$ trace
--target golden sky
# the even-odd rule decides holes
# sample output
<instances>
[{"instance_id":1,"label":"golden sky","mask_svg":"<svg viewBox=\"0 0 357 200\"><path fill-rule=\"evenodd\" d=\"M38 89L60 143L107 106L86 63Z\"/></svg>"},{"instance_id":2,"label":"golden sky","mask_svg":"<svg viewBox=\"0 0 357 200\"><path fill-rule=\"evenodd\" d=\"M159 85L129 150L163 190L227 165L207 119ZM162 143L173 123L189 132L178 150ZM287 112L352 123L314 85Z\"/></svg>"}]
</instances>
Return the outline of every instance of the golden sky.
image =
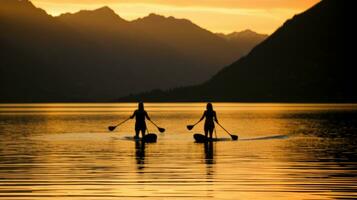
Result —
<instances>
[{"instance_id":1,"label":"golden sky","mask_svg":"<svg viewBox=\"0 0 357 200\"><path fill-rule=\"evenodd\" d=\"M300 13L314 5L321 0L31 0L36 6L45 9L50 15L58 15L67 12L74 12L85 9L90 10L105 6L112 8L118 15L127 20L131 20L154 13L166 16L173 16L177 18L185 18L190 20L202 27L214 32L222 32L227 33L235 31L240 31L246 29L251 29L257 32L271 34L289 18L295 14Z\"/></svg>"}]
</instances>

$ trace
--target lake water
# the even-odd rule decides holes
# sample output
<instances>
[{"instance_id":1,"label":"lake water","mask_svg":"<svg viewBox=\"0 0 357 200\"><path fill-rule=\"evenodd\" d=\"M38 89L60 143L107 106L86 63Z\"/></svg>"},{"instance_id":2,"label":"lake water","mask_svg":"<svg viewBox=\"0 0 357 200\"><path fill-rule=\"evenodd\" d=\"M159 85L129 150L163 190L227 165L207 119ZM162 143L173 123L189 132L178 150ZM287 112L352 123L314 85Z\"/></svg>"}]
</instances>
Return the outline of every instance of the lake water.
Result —
<instances>
[{"instance_id":1,"label":"lake water","mask_svg":"<svg viewBox=\"0 0 357 200\"><path fill-rule=\"evenodd\" d=\"M239 135L239 141L225 141L203 144L193 143L192 134L202 132L203 124L199 124L191 131L186 130L186 125L195 123L202 115L205 105L201 103L168 103L146 104L146 109L154 122L167 129L165 133L159 133L155 127L148 123L150 132L158 133L158 142L153 144L141 144L124 138L133 135L134 120L129 121L110 133L106 128L110 125L114 125L128 117L136 107L136 104L122 103L120 104L0 104L0 199L29 199L33 200L54 199L179 199L292 199L357 199L357 105L345 104L341 105L321 104L257 104L217 103L213 104L222 125L234 134ZM222 138L230 138L223 130L217 127L217 137Z\"/></svg>"}]
</instances>

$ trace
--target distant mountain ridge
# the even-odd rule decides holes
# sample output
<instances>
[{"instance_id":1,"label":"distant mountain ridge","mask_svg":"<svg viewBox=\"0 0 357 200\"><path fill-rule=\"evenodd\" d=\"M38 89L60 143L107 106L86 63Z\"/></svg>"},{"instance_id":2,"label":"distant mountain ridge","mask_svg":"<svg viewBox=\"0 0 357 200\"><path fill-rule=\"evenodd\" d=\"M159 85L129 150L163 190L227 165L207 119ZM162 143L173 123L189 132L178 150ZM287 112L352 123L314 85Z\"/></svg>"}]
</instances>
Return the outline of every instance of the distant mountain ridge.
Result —
<instances>
[{"instance_id":1,"label":"distant mountain ridge","mask_svg":"<svg viewBox=\"0 0 357 200\"><path fill-rule=\"evenodd\" d=\"M0 5L0 52L1 56L0 67L0 102L41 102L64 101L113 101L119 96L150 90L156 88L166 89L178 86L191 85L206 80L225 65L240 57L245 50L207 30L201 28L188 20L171 17L165 17L153 14L133 21L127 21L119 16L111 8L104 7L91 11L80 11L76 13L68 13L55 17L48 15L44 10L37 8L29 1L1 0Z\"/></svg>"},{"instance_id":2,"label":"distant mountain ridge","mask_svg":"<svg viewBox=\"0 0 357 200\"><path fill-rule=\"evenodd\" d=\"M353 37L347 37L345 24L351 24L352 19L348 16L352 13L348 9L353 7L351 1L331 0L323 0L311 8L287 21L275 32L260 44L255 47L249 54L224 68L209 80L199 85L174 89L167 91L156 90L138 95L123 97L120 101L135 101L139 100L150 101L229 101L252 102L357 102L357 91L355 87L357 80L355 76L355 68L351 51L346 48L347 44L353 44Z\"/></svg>"},{"instance_id":3,"label":"distant mountain ridge","mask_svg":"<svg viewBox=\"0 0 357 200\"><path fill-rule=\"evenodd\" d=\"M244 30L239 32L233 32L229 34L225 34L219 33L217 35L227 40L228 41L241 49L240 53L245 55L246 54L255 46L257 46L253 44L259 44L265 40L270 35L264 34L260 34L253 31L249 29Z\"/></svg>"},{"instance_id":4,"label":"distant mountain ridge","mask_svg":"<svg viewBox=\"0 0 357 200\"><path fill-rule=\"evenodd\" d=\"M229 42L219 37L211 32L200 27L186 19L177 19L173 17L166 17L155 14L150 14L149 16L132 21L133 26L138 29L147 33L152 37L161 42L169 45L184 54L197 61L200 61L202 70L207 70L212 72L217 70L217 66L223 66L232 62L231 58L242 55L240 48ZM201 58L205 56L205 60Z\"/></svg>"},{"instance_id":5,"label":"distant mountain ridge","mask_svg":"<svg viewBox=\"0 0 357 200\"><path fill-rule=\"evenodd\" d=\"M129 24L129 22L125 20L118 15L111 9L109 7L105 6L94 10L82 10L78 12L71 14L73 13L67 13L59 15L61 16L55 17L61 20L66 20L71 22L72 23L80 24L81 23L88 25L90 25L103 26L103 25L107 26L106 28L112 27L116 25L119 25L124 26Z\"/></svg>"}]
</instances>

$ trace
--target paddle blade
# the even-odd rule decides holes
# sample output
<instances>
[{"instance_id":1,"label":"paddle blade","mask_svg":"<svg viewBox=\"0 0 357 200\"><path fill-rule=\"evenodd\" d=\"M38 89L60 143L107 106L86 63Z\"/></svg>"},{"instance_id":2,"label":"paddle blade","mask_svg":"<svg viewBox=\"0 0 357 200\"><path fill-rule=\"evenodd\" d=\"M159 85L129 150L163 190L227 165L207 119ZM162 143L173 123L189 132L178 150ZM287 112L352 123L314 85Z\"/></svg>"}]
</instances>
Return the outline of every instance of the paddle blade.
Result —
<instances>
[{"instance_id":1,"label":"paddle blade","mask_svg":"<svg viewBox=\"0 0 357 200\"><path fill-rule=\"evenodd\" d=\"M116 126L110 126L109 125L108 130L111 131L115 130Z\"/></svg>"},{"instance_id":2,"label":"paddle blade","mask_svg":"<svg viewBox=\"0 0 357 200\"><path fill-rule=\"evenodd\" d=\"M187 129L190 130L192 130L194 126L195 125L187 125Z\"/></svg>"},{"instance_id":3,"label":"paddle blade","mask_svg":"<svg viewBox=\"0 0 357 200\"><path fill-rule=\"evenodd\" d=\"M232 140L238 140L238 136L236 135L231 135Z\"/></svg>"},{"instance_id":4,"label":"paddle blade","mask_svg":"<svg viewBox=\"0 0 357 200\"><path fill-rule=\"evenodd\" d=\"M161 133L165 132L165 129L160 127L158 127L159 132Z\"/></svg>"}]
</instances>

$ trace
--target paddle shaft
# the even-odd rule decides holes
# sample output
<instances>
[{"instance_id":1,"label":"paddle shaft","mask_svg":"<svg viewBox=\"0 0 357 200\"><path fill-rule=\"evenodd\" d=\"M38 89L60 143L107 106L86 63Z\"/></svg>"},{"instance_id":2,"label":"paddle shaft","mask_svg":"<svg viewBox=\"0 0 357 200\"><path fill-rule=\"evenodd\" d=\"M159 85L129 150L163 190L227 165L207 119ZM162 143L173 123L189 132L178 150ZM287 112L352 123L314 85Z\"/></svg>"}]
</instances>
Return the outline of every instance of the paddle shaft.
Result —
<instances>
[{"instance_id":1,"label":"paddle shaft","mask_svg":"<svg viewBox=\"0 0 357 200\"><path fill-rule=\"evenodd\" d=\"M202 121L201 119L200 121L196 122L193 126L193 127Z\"/></svg>"},{"instance_id":2,"label":"paddle shaft","mask_svg":"<svg viewBox=\"0 0 357 200\"><path fill-rule=\"evenodd\" d=\"M165 129L158 126L153 122L154 121L148 120L155 126L156 126L156 127L159 131L160 132L162 133L165 132Z\"/></svg>"},{"instance_id":3,"label":"paddle shaft","mask_svg":"<svg viewBox=\"0 0 357 200\"><path fill-rule=\"evenodd\" d=\"M217 122L216 122L221 128L231 136L233 135L231 134L221 125Z\"/></svg>"},{"instance_id":4,"label":"paddle shaft","mask_svg":"<svg viewBox=\"0 0 357 200\"><path fill-rule=\"evenodd\" d=\"M124 123L130 119L130 117L126 119L115 126L115 127L119 126Z\"/></svg>"},{"instance_id":5,"label":"paddle shaft","mask_svg":"<svg viewBox=\"0 0 357 200\"><path fill-rule=\"evenodd\" d=\"M149 121L155 126L158 128L160 128L151 120L147 120Z\"/></svg>"}]
</instances>

